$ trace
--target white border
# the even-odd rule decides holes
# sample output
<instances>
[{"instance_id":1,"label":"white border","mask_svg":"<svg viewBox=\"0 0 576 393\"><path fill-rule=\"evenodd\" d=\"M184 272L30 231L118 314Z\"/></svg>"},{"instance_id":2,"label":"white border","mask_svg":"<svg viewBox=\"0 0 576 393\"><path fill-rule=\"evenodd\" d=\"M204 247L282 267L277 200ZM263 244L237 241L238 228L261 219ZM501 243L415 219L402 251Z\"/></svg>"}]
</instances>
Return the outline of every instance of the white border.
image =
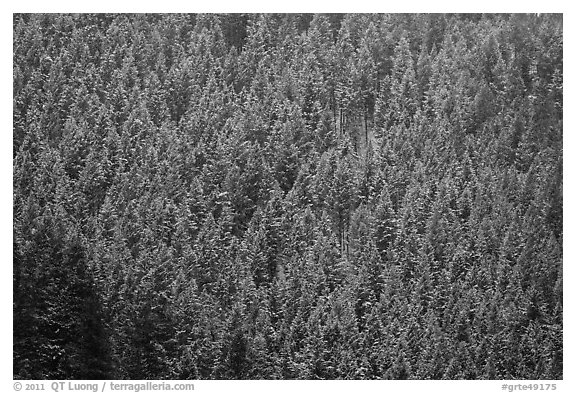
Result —
<instances>
[{"instance_id":1,"label":"white border","mask_svg":"<svg viewBox=\"0 0 576 393\"><path fill-rule=\"evenodd\" d=\"M12 199L12 83L12 67L8 59L12 59L12 13L17 12L273 12L494 12L519 12L564 13L564 93L565 116L564 121L564 191L564 281L564 323L564 381L548 381L556 384L558 392L576 392L574 351L575 333L573 298L575 294L574 287L574 246L576 240L572 224L575 218L575 207L570 202L574 196L574 182L571 175L576 167L573 154L575 140L573 107L574 76L574 15L568 10L567 1L543 1L505 2L495 0L471 2L438 0L426 1L372 1L358 0L338 3L327 1L295 0L279 3L260 1L185 1L126 2L102 0L92 2L70 1L38 1L15 2L3 5L7 12L1 14L1 40L3 57L2 68L2 117L5 129L1 136L0 173L3 189L0 198L2 252L6 255L0 262L0 276L2 280L0 302L4 323L0 324L1 333L0 348L0 391L13 392L12 369ZM427 391L470 393L503 391L501 387L504 381L276 381L195 381L196 391L233 391L268 392L272 389L289 390L348 392L355 389L378 392ZM512 383L525 383L520 380Z\"/></svg>"}]
</instances>

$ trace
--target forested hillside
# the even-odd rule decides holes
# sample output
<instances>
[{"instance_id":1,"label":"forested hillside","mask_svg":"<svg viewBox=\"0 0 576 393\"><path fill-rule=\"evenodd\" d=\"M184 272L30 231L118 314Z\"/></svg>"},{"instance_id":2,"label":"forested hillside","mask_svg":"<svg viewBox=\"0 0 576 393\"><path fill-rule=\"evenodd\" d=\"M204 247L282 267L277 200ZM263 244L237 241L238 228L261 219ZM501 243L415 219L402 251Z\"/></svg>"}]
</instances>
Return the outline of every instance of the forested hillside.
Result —
<instances>
[{"instance_id":1,"label":"forested hillside","mask_svg":"<svg viewBox=\"0 0 576 393\"><path fill-rule=\"evenodd\" d=\"M13 17L13 269L14 379L559 379L563 378L562 195L563 31L561 15L368 15L364 14L290 15L29 15Z\"/></svg>"}]
</instances>

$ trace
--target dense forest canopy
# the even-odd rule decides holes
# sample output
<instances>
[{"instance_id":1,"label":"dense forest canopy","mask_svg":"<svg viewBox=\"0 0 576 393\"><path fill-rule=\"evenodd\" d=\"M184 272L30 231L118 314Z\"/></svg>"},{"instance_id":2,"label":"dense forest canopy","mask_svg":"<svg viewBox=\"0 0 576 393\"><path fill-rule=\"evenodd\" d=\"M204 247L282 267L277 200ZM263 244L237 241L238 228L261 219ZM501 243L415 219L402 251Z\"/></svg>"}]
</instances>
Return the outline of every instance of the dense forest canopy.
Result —
<instances>
[{"instance_id":1,"label":"dense forest canopy","mask_svg":"<svg viewBox=\"0 0 576 393\"><path fill-rule=\"evenodd\" d=\"M562 213L563 28L561 15L324 14L82 15L30 14L13 16L13 212L14 378L23 379L442 379L562 379Z\"/></svg>"}]
</instances>

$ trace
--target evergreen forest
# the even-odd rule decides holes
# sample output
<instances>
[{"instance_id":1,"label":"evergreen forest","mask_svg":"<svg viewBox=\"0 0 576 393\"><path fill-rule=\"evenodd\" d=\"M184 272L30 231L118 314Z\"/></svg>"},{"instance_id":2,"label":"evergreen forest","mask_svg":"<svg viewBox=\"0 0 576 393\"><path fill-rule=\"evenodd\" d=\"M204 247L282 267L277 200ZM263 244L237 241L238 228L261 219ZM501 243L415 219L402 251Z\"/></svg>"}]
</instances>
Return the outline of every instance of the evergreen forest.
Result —
<instances>
[{"instance_id":1,"label":"evergreen forest","mask_svg":"<svg viewBox=\"0 0 576 393\"><path fill-rule=\"evenodd\" d=\"M13 376L18 379L563 379L563 136L563 15L541 14L13 14Z\"/></svg>"}]
</instances>

